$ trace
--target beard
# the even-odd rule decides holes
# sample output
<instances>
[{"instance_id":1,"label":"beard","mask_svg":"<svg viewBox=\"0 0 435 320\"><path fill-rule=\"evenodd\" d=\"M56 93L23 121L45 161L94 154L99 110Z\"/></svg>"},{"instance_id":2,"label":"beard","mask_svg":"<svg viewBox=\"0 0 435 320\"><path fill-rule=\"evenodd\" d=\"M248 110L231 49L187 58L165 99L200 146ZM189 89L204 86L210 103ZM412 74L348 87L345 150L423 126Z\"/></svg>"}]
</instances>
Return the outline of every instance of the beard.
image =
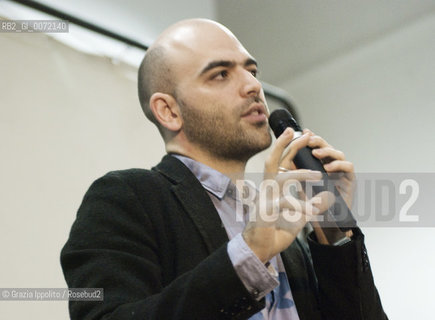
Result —
<instances>
[{"instance_id":1,"label":"beard","mask_svg":"<svg viewBox=\"0 0 435 320\"><path fill-rule=\"evenodd\" d=\"M245 110L254 102L261 101L257 98L253 97L244 104L233 109L233 114L225 114L219 104L214 105L213 108L203 108L192 106L186 103L181 99L177 99L183 119L183 124L184 132L187 138L203 150L216 157L226 160L246 161L254 155L266 149L271 143L271 136L267 122L254 124L243 123L239 121L241 111Z\"/></svg>"}]
</instances>

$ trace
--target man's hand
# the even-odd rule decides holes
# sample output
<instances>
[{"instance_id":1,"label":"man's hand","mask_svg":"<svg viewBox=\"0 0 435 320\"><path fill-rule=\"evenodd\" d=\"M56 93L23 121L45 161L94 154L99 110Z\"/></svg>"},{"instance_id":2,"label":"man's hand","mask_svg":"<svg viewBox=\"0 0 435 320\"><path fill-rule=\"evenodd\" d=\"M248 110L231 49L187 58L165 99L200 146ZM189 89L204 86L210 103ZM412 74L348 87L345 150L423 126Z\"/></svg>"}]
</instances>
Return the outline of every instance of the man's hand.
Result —
<instances>
[{"instance_id":1,"label":"man's hand","mask_svg":"<svg viewBox=\"0 0 435 320\"><path fill-rule=\"evenodd\" d=\"M247 244L262 262L266 262L285 249L293 242L300 231L313 216L327 210L333 203L335 199L331 192L321 192L311 199L307 200L301 186L301 182L321 180L322 176L320 172L307 170L293 170L278 174L279 169L289 169L293 159L299 149L307 146L312 136L308 133L292 141L294 131L288 128L276 141L265 163L265 179L262 184L256 199L256 218L249 221L243 233L243 237Z\"/></svg>"},{"instance_id":2,"label":"man's hand","mask_svg":"<svg viewBox=\"0 0 435 320\"><path fill-rule=\"evenodd\" d=\"M347 204L348 208L351 208L355 189L355 177L353 164L345 159L344 153L335 149L322 138L316 135L306 128L303 133L309 135L308 146L313 149L313 155L322 162L327 173L333 175L335 184L340 194ZM339 179L335 178L339 177Z\"/></svg>"}]
</instances>

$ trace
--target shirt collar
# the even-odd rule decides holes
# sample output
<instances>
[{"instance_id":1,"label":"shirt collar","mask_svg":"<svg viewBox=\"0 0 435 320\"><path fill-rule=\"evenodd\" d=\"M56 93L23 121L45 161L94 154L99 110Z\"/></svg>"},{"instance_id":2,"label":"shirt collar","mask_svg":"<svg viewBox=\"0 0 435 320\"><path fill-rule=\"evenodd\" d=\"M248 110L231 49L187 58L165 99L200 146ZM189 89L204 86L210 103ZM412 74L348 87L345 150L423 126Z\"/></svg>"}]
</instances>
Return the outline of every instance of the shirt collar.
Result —
<instances>
[{"instance_id":1,"label":"shirt collar","mask_svg":"<svg viewBox=\"0 0 435 320\"><path fill-rule=\"evenodd\" d=\"M200 182L205 189L214 195L221 200L222 200L226 193L232 197L236 198L236 189L235 185L231 183L231 179L227 176L216 170L204 164L190 158L177 154L170 154L180 160L185 165L187 166Z\"/></svg>"}]
</instances>

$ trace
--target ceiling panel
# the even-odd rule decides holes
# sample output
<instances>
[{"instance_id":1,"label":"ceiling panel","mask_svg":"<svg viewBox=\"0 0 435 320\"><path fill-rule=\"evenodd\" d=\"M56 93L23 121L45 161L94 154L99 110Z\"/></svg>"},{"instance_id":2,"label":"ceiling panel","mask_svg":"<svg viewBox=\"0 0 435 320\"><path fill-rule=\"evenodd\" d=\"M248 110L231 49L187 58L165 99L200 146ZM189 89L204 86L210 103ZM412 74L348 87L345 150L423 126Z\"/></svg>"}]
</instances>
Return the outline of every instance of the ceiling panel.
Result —
<instances>
[{"instance_id":1,"label":"ceiling panel","mask_svg":"<svg viewBox=\"0 0 435 320\"><path fill-rule=\"evenodd\" d=\"M218 19L235 33L245 46L257 59L260 63L262 74L262 79L276 85L350 50L367 42L372 41L386 34L411 23L427 13L435 10L435 1L431 0L410 1L406 0L346 0L336 1L314 0L305 1L299 0L215 0L216 14Z\"/></svg>"}]
</instances>

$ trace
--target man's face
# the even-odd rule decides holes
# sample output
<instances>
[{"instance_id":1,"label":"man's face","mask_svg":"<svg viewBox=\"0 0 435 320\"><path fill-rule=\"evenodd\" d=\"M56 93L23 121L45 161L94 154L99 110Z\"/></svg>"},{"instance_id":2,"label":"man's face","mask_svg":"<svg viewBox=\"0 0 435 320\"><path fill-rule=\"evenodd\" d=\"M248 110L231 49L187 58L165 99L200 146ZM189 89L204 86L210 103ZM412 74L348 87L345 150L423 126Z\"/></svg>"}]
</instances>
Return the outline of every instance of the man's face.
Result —
<instances>
[{"instance_id":1,"label":"man's face","mask_svg":"<svg viewBox=\"0 0 435 320\"><path fill-rule=\"evenodd\" d=\"M180 108L183 120L183 130L188 140L213 155L224 159L239 160L245 160L268 147L272 141L267 121L268 111L263 91L259 82L256 77L257 69L256 62L234 37L219 29L210 31L208 35L187 45L175 66L176 84L176 98Z\"/></svg>"}]
</instances>

